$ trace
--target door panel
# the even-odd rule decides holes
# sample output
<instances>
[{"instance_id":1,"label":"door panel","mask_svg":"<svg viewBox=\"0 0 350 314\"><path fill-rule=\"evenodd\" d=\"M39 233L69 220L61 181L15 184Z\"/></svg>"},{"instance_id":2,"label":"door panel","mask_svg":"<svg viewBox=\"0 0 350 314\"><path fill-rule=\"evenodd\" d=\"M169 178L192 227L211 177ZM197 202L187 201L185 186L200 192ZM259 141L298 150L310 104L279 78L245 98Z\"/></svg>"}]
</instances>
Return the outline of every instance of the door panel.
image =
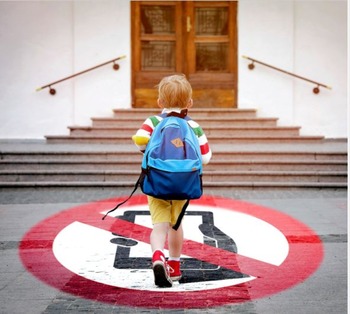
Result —
<instances>
[{"instance_id":1,"label":"door panel","mask_svg":"<svg viewBox=\"0 0 350 314\"><path fill-rule=\"evenodd\" d=\"M157 96L155 85L159 83L162 77L176 73L185 73L193 88L193 98L196 107L236 107L237 72L236 15L236 1L203 1L131 1L132 21L132 91L134 107L155 107Z\"/></svg>"}]
</instances>

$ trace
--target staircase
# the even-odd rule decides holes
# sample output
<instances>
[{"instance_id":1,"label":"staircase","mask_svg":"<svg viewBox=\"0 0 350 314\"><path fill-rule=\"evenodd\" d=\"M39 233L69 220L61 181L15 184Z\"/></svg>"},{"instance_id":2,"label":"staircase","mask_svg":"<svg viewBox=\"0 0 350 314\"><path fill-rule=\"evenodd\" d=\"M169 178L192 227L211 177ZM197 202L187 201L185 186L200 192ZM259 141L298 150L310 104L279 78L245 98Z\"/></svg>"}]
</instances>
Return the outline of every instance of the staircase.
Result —
<instances>
[{"instance_id":1,"label":"staircase","mask_svg":"<svg viewBox=\"0 0 350 314\"><path fill-rule=\"evenodd\" d=\"M277 127L277 118L256 118L256 110L248 109L225 109L213 111L209 109L191 109L190 116L194 119L201 125L210 141L211 144L219 144L223 142L227 144L248 143L267 143L296 142L307 143L318 142L324 138L320 136L299 136L299 127ZM159 113L159 110L153 109L135 109L131 110L114 110L114 117L110 118L92 118L92 127L69 127L70 131L70 136L47 136L48 143L88 143L111 144L125 144L130 143L130 137L140 126L147 116L154 114Z\"/></svg>"},{"instance_id":2,"label":"staircase","mask_svg":"<svg viewBox=\"0 0 350 314\"><path fill-rule=\"evenodd\" d=\"M192 109L189 115L204 128L213 152L213 157L209 165L204 166L203 185L211 189L254 188L347 188L347 144L345 140L331 141L319 136L300 136L300 127L283 127L277 125L278 118L258 118L255 110L247 109L224 109L212 111L208 109ZM114 110L114 116L110 118L93 118L91 127L71 126L69 136L46 136L46 143L35 149L1 149L0 172L0 187L105 187L132 187L139 176L142 156L132 142L131 137L140 126L147 116L160 112L155 109L131 109L129 110Z\"/></svg>"}]
</instances>

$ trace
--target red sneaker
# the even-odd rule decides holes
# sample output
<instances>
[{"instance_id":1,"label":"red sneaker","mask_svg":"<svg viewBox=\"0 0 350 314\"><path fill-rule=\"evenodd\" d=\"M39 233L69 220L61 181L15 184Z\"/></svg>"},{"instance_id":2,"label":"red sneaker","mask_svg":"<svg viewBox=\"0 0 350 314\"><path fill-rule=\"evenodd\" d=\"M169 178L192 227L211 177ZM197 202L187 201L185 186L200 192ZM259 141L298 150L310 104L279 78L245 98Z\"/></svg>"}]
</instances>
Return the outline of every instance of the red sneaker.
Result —
<instances>
[{"instance_id":1,"label":"red sneaker","mask_svg":"<svg viewBox=\"0 0 350 314\"><path fill-rule=\"evenodd\" d=\"M174 281L178 281L180 280L182 276L180 268L180 261L176 261L173 260L169 261L168 260L168 264L170 273L170 278Z\"/></svg>"},{"instance_id":2,"label":"red sneaker","mask_svg":"<svg viewBox=\"0 0 350 314\"><path fill-rule=\"evenodd\" d=\"M172 287L172 281L169 275L169 271L167 263L164 255L160 250L156 250L153 255L152 260L152 264L155 281L155 284L159 287Z\"/></svg>"}]
</instances>

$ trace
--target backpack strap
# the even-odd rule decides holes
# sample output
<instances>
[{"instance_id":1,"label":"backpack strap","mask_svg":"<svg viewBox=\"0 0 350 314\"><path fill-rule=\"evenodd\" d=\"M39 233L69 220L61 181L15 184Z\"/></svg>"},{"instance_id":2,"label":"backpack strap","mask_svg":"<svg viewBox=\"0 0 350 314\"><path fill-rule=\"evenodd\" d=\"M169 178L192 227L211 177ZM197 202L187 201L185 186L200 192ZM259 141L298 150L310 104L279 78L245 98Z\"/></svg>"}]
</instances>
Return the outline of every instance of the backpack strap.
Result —
<instances>
[{"instance_id":1,"label":"backpack strap","mask_svg":"<svg viewBox=\"0 0 350 314\"><path fill-rule=\"evenodd\" d=\"M115 206L115 207L107 212L102 219L103 221L108 215L109 214L117 209L122 205L128 201L132 196L135 192L139 186L145 175L144 171L142 171L136 183L135 184L134 188L129 197L120 203Z\"/></svg>"},{"instance_id":2,"label":"backpack strap","mask_svg":"<svg viewBox=\"0 0 350 314\"><path fill-rule=\"evenodd\" d=\"M145 171L143 169L140 175L140 176L135 184L133 191L131 193L128 198L123 201L115 206L114 208L110 210L103 216L102 220L103 220L112 212L116 210L121 206L127 202L133 195L139 186L141 181L143 180L145 175ZM183 206L183 207L174 226L172 228L177 231L181 223L186 210L189 204L190 200L188 199Z\"/></svg>"},{"instance_id":3,"label":"backpack strap","mask_svg":"<svg viewBox=\"0 0 350 314\"><path fill-rule=\"evenodd\" d=\"M140 186L142 181L143 181L146 174L146 170L142 169L141 173L136 183L135 184L134 188L129 197L120 203L116 205L113 209L109 210L103 217L102 220L103 220L112 212L116 210L130 199L136 191L139 186ZM180 214L176 223L173 227L174 231L178 229L180 225L186 209L188 207L189 201L190 200L187 200L183 207L183 208ZM173 116L178 117L184 119L186 118L188 110L187 109L183 109L180 113L175 112L171 112L167 114L163 114L165 119L165 117L168 117Z\"/></svg>"},{"instance_id":4,"label":"backpack strap","mask_svg":"<svg viewBox=\"0 0 350 314\"><path fill-rule=\"evenodd\" d=\"M189 204L190 200L188 199L184 205L180 213L175 225L172 227L175 231L176 230L178 229L180 225L186 210Z\"/></svg>"}]
</instances>

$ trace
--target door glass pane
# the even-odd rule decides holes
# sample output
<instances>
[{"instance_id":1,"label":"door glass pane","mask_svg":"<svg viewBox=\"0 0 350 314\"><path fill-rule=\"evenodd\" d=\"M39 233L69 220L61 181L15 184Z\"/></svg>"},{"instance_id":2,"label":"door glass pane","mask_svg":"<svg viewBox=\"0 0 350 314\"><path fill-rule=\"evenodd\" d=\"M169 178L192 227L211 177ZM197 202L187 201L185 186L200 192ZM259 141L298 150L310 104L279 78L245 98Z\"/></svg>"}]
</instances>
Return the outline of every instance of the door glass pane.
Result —
<instances>
[{"instance_id":1,"label":"door glass pane","mask_svg":"<svg viewBox=\"0 0 350 314\"><path fill-rule=\"evenodd\" d=\"M196 71L223 71L227 70L228 66L227 62L228 58L228 43L196 43Z\"/></svg>"},{"instance_id":2,"label":"door glass pane","mask_svg":"<svg viewBox=\"0 0 350 314\"><path fill-rule=\"evenodd\" d=\"M175 30L175 6L153 6L141 5L141 34L174 34Z\"/></svg>"},{"instance_id":3,"label":"door glass pane","mask_svg":"<svg viewBox=\"0 0 350 314\"><path fill-rule=\"evenodd\" d=\"M155 71L163 70L167 70L174 71L175 69L175 42L159 41L142 41L141 46L141 66L142 70Z\"/></svg>"},{"instance_id":4,"label":"door glass pane","mask_svg":"<svg viewBox=\"0 0 350 314\"><path fill-rule=\"evenodd\" d=\"M228 9L225 7L220 7L218 8L195 8L195 29L196 35L228 35Z\"/></svg>"}]
</instances>

